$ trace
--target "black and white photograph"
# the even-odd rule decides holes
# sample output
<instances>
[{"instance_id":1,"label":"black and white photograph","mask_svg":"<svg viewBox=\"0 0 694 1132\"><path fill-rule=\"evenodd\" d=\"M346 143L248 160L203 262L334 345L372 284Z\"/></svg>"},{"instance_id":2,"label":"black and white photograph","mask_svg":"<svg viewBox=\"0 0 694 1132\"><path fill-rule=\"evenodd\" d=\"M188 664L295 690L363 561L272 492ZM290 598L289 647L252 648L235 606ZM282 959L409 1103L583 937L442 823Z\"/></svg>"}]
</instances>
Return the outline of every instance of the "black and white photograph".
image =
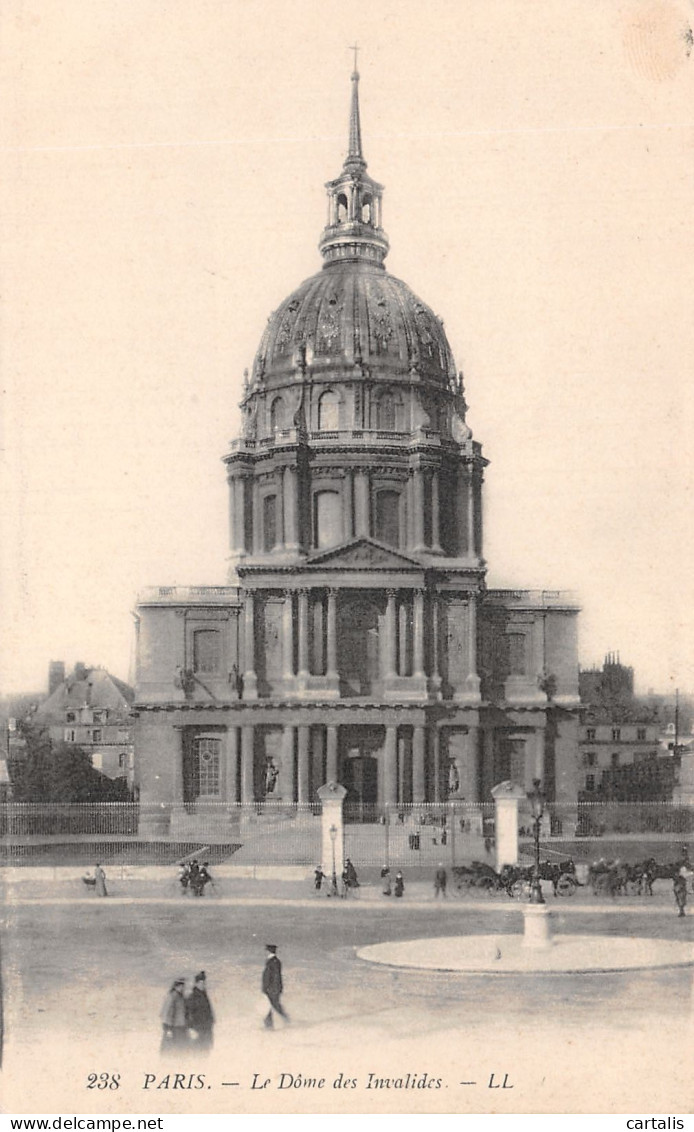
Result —
<instances>
[{"instance_id":1,"label":"black and white photograph","mask_svg":"<svg viewBox=\"0 0 694 1132\"><path fill-rule=\"evenodd\" d=\"M4 1114L643 1114L676 1120L692 1112L694 849L694 4L687 0L442 0L339 4L332 0L137 0L8 0L0 17L2 496L0 654L0 1108Z\"/></svg>"}]
</instances>

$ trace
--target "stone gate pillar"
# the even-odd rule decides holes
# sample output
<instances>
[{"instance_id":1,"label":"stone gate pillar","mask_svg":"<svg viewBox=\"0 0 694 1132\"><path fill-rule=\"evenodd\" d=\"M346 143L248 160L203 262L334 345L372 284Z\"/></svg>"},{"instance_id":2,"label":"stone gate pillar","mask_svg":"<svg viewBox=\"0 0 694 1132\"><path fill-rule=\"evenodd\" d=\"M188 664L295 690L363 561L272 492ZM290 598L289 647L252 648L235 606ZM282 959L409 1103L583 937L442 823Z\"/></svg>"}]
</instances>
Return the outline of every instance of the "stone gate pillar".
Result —
<instances>
[{"instance_id":1,"label":"stone gate pillar","mask_svg":"<svg viewBox=\"0 0 694 1132\"><path fill-rule=\"evenodd\" d=\"M523 788L510 781L505 781L492 788L491 793L495 803L495 852L497 873L505 865L516 865L518 861L518 803L527 796Z\"/></svg>"},{"instance_id":2,"label":"stone gate pillar","mask_svg":"<svg viewBox=\"0 0 694 1132\"><path fill-rule=\"evenodd\" d=\"M347 792L344 787L334 782L329 782L316 791L322 807L321 822L322 841L321 854L321 869L331 883L334 871L338 883L344 867L344 838L343 803Z\"/></svg>"}]
</instances>

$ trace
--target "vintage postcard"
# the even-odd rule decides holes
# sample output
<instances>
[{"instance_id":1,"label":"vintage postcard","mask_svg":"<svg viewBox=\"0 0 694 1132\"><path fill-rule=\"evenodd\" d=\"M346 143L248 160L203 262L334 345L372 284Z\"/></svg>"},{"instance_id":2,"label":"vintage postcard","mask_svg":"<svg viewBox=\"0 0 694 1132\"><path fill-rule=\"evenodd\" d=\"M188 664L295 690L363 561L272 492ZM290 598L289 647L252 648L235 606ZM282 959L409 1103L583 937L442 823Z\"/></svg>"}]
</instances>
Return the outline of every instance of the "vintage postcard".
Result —
<instances>
[{"instance_id":1,"label":"vintage postcard","mask_svg":"<svg viewBox=\"0 0 694 1132\"><path fill-rule=\"evenodd\" d=\"M516 0L353 3L265 0L7 1L2 20L3 565L2 748L0 755L2 1111L15 1114L147 1115L289 1113L631 1113L676 1122L691 1111L694 722L692 475L694 7L686 0Z\"/></svg>"}]
</instances>

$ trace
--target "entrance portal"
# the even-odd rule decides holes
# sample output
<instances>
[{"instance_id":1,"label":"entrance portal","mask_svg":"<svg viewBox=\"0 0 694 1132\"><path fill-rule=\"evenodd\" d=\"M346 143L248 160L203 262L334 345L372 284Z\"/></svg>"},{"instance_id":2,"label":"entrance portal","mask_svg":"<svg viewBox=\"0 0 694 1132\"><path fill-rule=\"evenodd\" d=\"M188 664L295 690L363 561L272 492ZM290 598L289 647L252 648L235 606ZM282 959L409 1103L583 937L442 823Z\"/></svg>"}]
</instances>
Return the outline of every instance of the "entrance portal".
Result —
<instances>
[{"instance_id":1,"label":"entrance portal","mask_svg":"<svg viewBox=\"0 0 694 1132\"><path fill-rule=\"evenodd\" d=\"M378 754L382 750L385 739L385 728L377 726L351 726L340 728L340 745L339 782L348 790L345 799L344 813L346 821L374 821L378 819L379 785L379 775Z\"/></svg>"}]
</instances>

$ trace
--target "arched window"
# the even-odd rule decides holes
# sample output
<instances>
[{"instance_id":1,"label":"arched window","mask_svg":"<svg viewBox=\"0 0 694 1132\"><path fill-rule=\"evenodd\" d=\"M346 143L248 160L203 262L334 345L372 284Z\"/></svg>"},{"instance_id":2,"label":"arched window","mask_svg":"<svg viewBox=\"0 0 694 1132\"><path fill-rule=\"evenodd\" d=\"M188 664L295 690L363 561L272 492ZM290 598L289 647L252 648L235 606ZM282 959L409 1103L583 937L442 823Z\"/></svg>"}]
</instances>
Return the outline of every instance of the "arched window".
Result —
<instances>
[{"instance_id":1,"label":"arched window","mask_svg":"<svg viewBox=\"0 0 694 1132\"><path fill-rule=\"evenodd\" d=\"M272 402L270 410L270 428L273 433L284 427L284 405L282 397L278 396Z\"/></svg>"},{"instance_id":2,"label":"arched window","mask_svg":"<svg viewBox=\"0 0 694 1132\"><path fill-rule=\"evenodd\" d=\"M318 407L318 427L319 431L337 431L339 428L339 396L334 390L328 390L320 396Z\"/></svg>"},{"instance_id":3,"label":"arched window","mask_svg":"<svg viewBox=\"0 0 694 1132\"><path fill-rule=\"evenodd\" d=\"M202 737L197 739L195 743L199 782L199 797L218 797L221 793L220 756L220 740L212 738Z\"/></svg>"},{"instance_id":4,"label":"arched window","mask_svg":"<svg viewBox=\"0 0 694 1132\"><path fill-rule=\"evenodd\" d=\"M394 547L398 547L400 543L400 493L392 490L384 490L378 492L376 496L375 517L375 536L379 541Z\"/></svg>"},{"instance_id":5,"label":"arched window","mask_svg":"<svg viewBox=\"0 0 694 1132\"><path fill-rule=\"evenodd\" d=\"M396 409L395 400L392 393L386 392L381 395L378 404L378 429L384 431L396 431Z\"/></svg>"},{"instance_id":6,"label":"arched window","mask_svg":"<svg viewBox=\"0 0 694 1132\"><path fill-rule=\"evenodd\" d=\"M338 545L343 539L342 515L339 492L327 490L317 492L314 497L314 547L321 548Z\"/></svg>"},{"instance_id":7,"label":"arched window","mask_svg":"<svg viewBox=\"0 0 694 1132\"><path fill-rule=\"evenodd\" d=\"M219 631L215 629L204 629L194 631L193 638L193 664L195 673L214 673L219 672L221 665L221 639Z\"/></svg>"},{"instance_id":8,"label":"arched window","mask_svg":"<svg viewBox=\"0 0 694 1132\"><path fill-rule=\"evenodd\" d=\"M348 214L348 202L345 194L339 194L337 200L337 214L338 224L346 221Z\"/></svg>"},{"instance_id":9,"label":"arched window","mask_svg":"<svg viewBox=\"0 0 694 1132\"><path fill-rule=\"evenodd\" d=\"M363 223L371 223L373 214L372 209L372 196L368 193L363 196L361 211L361 218Z\"/></svg>"},{"instance_id":10,"label":"arched window","mask_svg":"<svg viewBox=\"0 0 694 1132\"><path fill-rule=\"evenodd\" d=\"M277 500L275 495L267 495L263 501L263 550L267 552L271 551L275 546L277 542L277 509L276 504Z\"/></svg>"}]
</instances>

